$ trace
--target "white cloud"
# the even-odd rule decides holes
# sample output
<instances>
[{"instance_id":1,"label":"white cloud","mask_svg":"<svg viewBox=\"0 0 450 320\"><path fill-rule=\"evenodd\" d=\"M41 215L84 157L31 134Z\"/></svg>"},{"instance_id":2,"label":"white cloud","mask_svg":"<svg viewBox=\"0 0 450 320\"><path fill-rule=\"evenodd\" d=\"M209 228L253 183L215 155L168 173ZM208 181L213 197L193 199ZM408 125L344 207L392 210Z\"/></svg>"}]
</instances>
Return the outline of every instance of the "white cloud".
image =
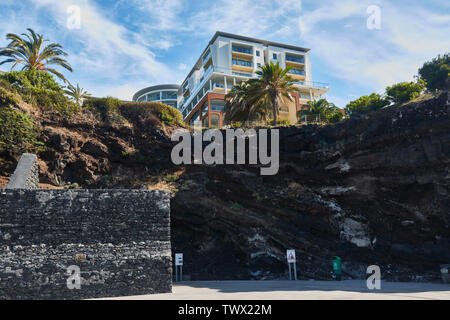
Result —
<instances>
[{"instance_id":1,"label":"white cloud","mask_svg":"<svg viewBox=\"0 0 450 320\"><path fill-rule=\"evenodd\" d=\"M180 15L184 7L182 0L131 0L137 6L136 10L140 10L144 12L149 16L150 23L148 25L148 29L163 30L175 30L179 31L187 28L183 23L183 19L180 19Z\"/></svg>"},{"instance_id":2,"label":"white cloud","mask_svg":"<svg viewBox=\"0 0 450 320\"><path fill-rule=\"evenodd\" d=\"M66 30L67 8L74 3L69 0L61 0L56 3L52 0L34 0L35 5L48 9L59 26L59 32L63 31L72 44L79 48L75 53L73 48L68 49L70 54L70 59L75 69L80 71L94 73L97 80L118 83L111 87L111 91L106 93L112 95L120 94L122 98L126 98L122 95L131 93L130 87L120 83L121 80L134 78L133 82L157 83L178 81L182 76L176 71L157 60L155 55L149 48L140 34L132 32L123 26L112 21L103 15L100 10L89 1L78 1L77 5L81 7L81 30ZM165 49L170 48L171 44L163 39L159 39L158 47ZM95 87L101 88L101 83Z\"/></svg>"},{"instance_id":3,"label":"white cloud","mask_svg":"<svg viewBox=\"0 0 450 320\"><path fill-rule=\"evenodd\" d=\"M198 34L212 34L218 31L222 31L257 37L269 38L273 36L280 35L280 30L285 30L296 31L295 14L299 14L302 9L302 1L298 0L261 0L257 1L249 0L220 0L210 4L207 9L199 12L190 17L189 24L193 26L193 30Z\"/></svg>"},{"instance_id":4,"label":"white cloud","mask_svg":"<svg viewBox=\"0 0 450 320\"><path fill-rule=\"evenodd\" d=\"M410 81L424 62L450 49L450 24L448 15L428 11L424 7L415 5L401 6L385 1L380 1L382 23L381 30L367 30L366 25L366 9L373 1L344 0L346 1L327 1L312 12L306 13L299 18L299 26L302 33L302 37L312 49L311 53L315 58L323 63L333 77L339 78L379 93L387 86L400 81ZM350 23L353 28L346 28Z\"/></svg>"}]
</instances>

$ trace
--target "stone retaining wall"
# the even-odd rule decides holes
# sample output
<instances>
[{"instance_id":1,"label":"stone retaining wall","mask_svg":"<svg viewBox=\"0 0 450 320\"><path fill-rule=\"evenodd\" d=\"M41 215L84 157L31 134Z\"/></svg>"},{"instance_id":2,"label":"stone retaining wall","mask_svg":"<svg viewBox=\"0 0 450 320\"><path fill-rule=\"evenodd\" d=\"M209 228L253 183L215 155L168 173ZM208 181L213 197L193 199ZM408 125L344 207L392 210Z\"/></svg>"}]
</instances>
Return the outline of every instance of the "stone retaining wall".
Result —
<instances>
[{"instance_id":1,"label":"stone retaining wall","mask_svg":"<svg viewBox=\"0 0 450 320\"><path fill-rule=\"evenodd\" d=\"M0 191L0 299L72 299L135 295L172 292L172 268L170 238L170 222L169 193L164 191L122 190L39 190L8 189ZM67 272L70 265L80 269L80 278ZM81 282L81 289L69 289L67 283L76 284L78 278Z\"/></svg>"}]
</instances>

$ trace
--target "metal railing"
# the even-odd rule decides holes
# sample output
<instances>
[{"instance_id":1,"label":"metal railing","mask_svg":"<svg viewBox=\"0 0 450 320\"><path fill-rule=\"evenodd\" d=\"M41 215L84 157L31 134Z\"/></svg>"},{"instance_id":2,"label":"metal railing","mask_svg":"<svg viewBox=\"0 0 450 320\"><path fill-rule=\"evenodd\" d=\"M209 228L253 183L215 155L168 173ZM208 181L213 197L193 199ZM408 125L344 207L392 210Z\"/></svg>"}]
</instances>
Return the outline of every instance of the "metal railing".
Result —
<instances>
[{"instance_id":1,"label":"metal railing","mask_svg":"<svg viewBox=\"0 0 450 320\"><path fill-rule=\"evenodd\" d=\"M289 56L286 55L286 61L301 63L303 63L304 65L305 61L304 58L300 58Z\"/></svg>"},{"instance_id":2,"label":"metal railing","mask_svg":"<svg viewBox=\"0 0 450 320\"><path fill-rule=\"evenodd\" d=\"M325 117L320 114L315 114L313 115L301 115L299 118L299 119L298 123L303 124L319 124L328 123L328 121Z\"/></svg>"},{"instance_id":3,"label":"metal railing","mask_svg":"<svg viewBox=\"0 0 450 320\"><path fill-rule=\"evenodd\" d=\"M304 70L292 69L288 71L289 74L293 74L306 76L306 72Z\"/></svg>"},{"instance_id":4,"label":"metal railing","mask_svg":"<svg viewBox=\"0 0 450 320\"><path fill-rule=\"evenodd\" d=\"M232 51L242 53L253 55L253 49L241 47L233 45L232 47Z\"/></svg>"},{"instance_id":5,"label":"metal railing","mask_svg":"<svg viewBox=\"0 0 450 320\"><path fill-rule=\"evenodd\" d=\"M329 84L325 83L309 81L298 81L293 84L296 84L302 86L308 87L319 88L329 89Z\"/></svg>"}]
</instances>

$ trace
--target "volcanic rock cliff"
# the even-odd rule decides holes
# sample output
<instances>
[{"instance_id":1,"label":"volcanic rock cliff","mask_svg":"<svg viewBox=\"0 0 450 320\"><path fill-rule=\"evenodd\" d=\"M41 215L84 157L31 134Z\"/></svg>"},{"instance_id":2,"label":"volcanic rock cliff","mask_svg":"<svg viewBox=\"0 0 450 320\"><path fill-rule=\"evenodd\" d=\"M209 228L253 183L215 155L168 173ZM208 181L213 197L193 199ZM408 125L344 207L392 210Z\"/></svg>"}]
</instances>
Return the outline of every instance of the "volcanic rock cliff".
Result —
<instances>
[{"instance_id":1,"label":"volcanic rock cliff","mask_svg":"<svg viewBox=\"0 0 450 320\"><path fill-rule=\"evenodd\" d=\"M185 253L184 271L192 280L211 279L270 279L287 277L286 249L297 249L299 279L332 279L330 257L337 255L343 259L344 278L364 278L368 265L380 265L384 279L397 280L433 280L439 277L439 264L450 263L450 93L444 92L439 97L396 108L390 108L328 126L307 126L280 128L280 172L274 176L260 176L260 167L246 165L224 166L193 165L189 166L176 166L171 163L170 154L174 143L169 139L173 128L156 126L150 119L136 119L127 125L113 126L83 118L67 120L54 116L39 116L47 151L40 153L41 182L55 186L76 182L86 188L168 188L172 191L171 210L172 251ZM15 161L4 158L0 164L3 180L14 170Z\"/></svg>"}]
</instances>

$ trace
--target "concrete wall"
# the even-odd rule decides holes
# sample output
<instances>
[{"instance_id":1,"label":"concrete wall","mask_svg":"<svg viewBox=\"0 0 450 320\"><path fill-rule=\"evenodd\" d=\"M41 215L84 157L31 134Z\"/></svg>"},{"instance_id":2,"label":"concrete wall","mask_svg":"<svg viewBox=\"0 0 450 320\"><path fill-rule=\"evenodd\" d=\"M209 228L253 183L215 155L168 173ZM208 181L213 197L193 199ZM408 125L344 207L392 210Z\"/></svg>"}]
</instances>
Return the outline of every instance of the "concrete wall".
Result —
<instances>
[{"instance_id":1,"label":"concrete wall","mask_svg":"<svg viewBox=\"0 0 450 320\"><path fill-rule=\"evenodd\" d=\"M172 269L170 239L170 230L169 193L164 191L118 190L7 190L0 191L0 299L73 299L133 295L171 292L172 280ZM70 290L67 286L68 275L67 268L73 265L79 267L81 272L81 289Z\"/></svg>"},{"instance_id":2,"label":"concrete wall","mask_svg":"<svg viewBox=\"0 0 450 320\"><path fill-rule=\"evenodd\" d=\"M37 156L33 154L23 154L20 159L13 175L10 179L6 189L39 189L39 168L38 163Z\"/></svg>"}]
</instances>

